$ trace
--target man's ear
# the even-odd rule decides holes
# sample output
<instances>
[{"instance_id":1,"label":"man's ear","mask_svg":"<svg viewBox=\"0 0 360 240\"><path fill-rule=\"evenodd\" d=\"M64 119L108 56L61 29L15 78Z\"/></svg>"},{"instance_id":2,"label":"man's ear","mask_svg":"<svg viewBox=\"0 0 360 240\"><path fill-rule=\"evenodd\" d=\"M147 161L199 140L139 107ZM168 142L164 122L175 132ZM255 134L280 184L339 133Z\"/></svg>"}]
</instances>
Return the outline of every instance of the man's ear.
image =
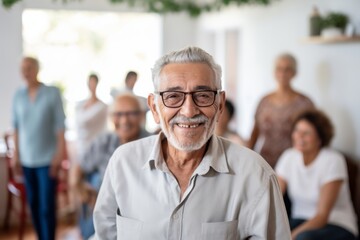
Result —
<instances>
[{"instance_id":1,"label":"man's ear","mask_svg":"<svg viewBox=\"0 0 360 240\"><path fill-rule=\"evenodd\" d=\"M157 111L155 100L155 95L151 93L151 95L150 93L147 100L148 104L148 105L151 111L155 121L158 124L160 124L160 119L159 115Z\"/></svg>"},{"instance_id":2,"label":"man's ear","mask_svg":"<svg viewBox=\"0 0 360 240\"><path fill-rule=\"evenodd\" d=\"M223 114L225 106L226 95L224 91L221 91L219 94L220 100L219 105L218 114L216 122L218 122L221 115Z\"/></svg>"}]
</instances>

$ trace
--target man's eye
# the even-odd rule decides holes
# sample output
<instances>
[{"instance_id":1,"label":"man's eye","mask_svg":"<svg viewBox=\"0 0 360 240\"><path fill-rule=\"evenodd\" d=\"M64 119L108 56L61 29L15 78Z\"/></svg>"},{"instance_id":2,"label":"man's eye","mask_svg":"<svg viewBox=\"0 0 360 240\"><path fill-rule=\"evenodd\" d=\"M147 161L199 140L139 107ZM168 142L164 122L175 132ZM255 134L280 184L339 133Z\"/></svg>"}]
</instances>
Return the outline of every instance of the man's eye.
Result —
<instances>
[{"instance_id":1,"label":"man's eye","mask_svg":"<svg viewBox=\"0 0 360 240\"><path fill-rule=\"evenodd\" d=\"M209 98L211 97L209 93L199 93L195 96L198 98L204 99Z\"/></svg>"},{"instance_id":2,"label":"man's eye","mask_svg":"<svg viewBox=\"0 0 360 240\"><path fill-rule=\"evenodd\" d=\"M166 99L172 99L181 98L181 94L177 93L168 93L170 94L166 95Z\"/></svg>"}]
</instances>

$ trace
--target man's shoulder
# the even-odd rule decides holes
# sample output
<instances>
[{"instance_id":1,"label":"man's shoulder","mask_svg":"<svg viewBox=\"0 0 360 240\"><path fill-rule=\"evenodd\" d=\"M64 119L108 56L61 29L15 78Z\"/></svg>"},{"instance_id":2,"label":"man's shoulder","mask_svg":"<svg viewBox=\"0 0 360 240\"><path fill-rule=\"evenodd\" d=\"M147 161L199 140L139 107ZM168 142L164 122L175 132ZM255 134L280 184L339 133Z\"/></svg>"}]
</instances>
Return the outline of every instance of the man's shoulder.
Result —
<instances>
[{"instance_id":1,"label":"man's shoulder","mask_svg":"<svg viewBox=\"0 0 360 240\"><path fill-rule=\"evenodd\" d=\"M152 135L144 130L142 133L142 138L129 142L125 144L121 145L119 149L124 152L131 151L133 151L133 153L135 149L140 151L151 151L153 148L158 137L157 135Z\"/></svg>"},{"instance_id":2,"label":"man's shoulder","mask_svg":"<svg viewBox=\"0 0 360 240\"><path fill-rule=\"evenodd\" d=\"M132 141L125 144L120 145L116 150L113 155L114 160L112 160L117 162L117 164L122 164L126 162L126 164L136 165L137 164L144 164L148 159L155 146L158 136L156 135L149 135L151 136L144 137L137 140Z\"/></svg>"},{"instance_id":3,"label":"man's shoulder","mask_svg":"<svg viewBox=\"0 0 360 240\"><path fill-rule=\"evenodd\" d=\"M116 133L112 132L102 132L104 133L100 133L98 137L95 138L94 143L101 145L107 145L109 142L118 140L118 137Z\"/></svg>"},{"instance_id":4,"label":"man's shoulder","mask_svg":"<svg viewBox=\"0 0 360 240\"><path fill-rule=\"evenodd\" d=\"M231 142L224 139L222 140L224 147L227 161L229 166L235 174L238 174L243 176L250 175L254 176L255 172L260 176L264 176L269 177L275 174L274 171L268 163L259 154L252 150L248 148Z\"/></svg>"},{"instance_id":5,"label":"man's shoulder","mask_svg":"<svg viewBox=\"0 0 360 240\"><path fill-rule=\"evenodd\" d=\"M22 87L18 87L15 92L14 97L17 98L21 97L21 96L26 94L27 88L24 86L20 86Z\"/></svg>"},{"instance_id":6,"label":"man's shoulder","mask_svg":"<svg viewBox=\"0 0 360 240\"><path fill-rule=\"evenodd\" d=\"M54 86L47 85L43 84L42 86L45 90L46 92L53 93L60 93L60 89L58 87Z\"/></svg>"}]
</instances>

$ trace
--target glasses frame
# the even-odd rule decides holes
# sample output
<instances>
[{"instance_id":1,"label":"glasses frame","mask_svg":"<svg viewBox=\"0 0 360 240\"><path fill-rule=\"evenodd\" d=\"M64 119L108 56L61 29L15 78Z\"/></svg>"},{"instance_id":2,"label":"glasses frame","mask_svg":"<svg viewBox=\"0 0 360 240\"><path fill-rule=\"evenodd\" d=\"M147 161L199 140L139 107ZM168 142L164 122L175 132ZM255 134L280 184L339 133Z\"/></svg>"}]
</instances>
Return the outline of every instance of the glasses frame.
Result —
<instances>
[{"instance_id":1,"label":"glasses frame","mask_svg":"<svg viewBox=\"0 0 360 240\"><path fill-rule=\"evenodd\" d=\"M169 108L180 108L184 103L186 99L186 95L191 95L191 97L194 103L197 107L208 107L213 105L215 101L216 97L217 94L221 92L221 90L201 90L188 92L178 91L176 90L170 91L171 90L167 91L155 92L155 94L157 94L161 96L162 101L164 105L165 106ZM168 106L165 102L163 96L164 93L168 93L166 92L171 92L180 93L184 94L184 97L180 105L178 106ZM201 92L210 92L214 93L214 98L211 104L206 105L202 106L199 106L196 102L194 98L194 94Z\"/></svg>"},{"instance_id":2,"label":"glasses frame","mask_svg":"<svg viewBox=\"0 0 360 240\"><path fill-rule=\"evenodd\" d=\"M113 112L110 113L112 117L123 118L121 117L132 118L139 117L141 114L141 110L136 110L134 111L129 111L123 112L119 111Z\"/></svg>"}]
</instances>

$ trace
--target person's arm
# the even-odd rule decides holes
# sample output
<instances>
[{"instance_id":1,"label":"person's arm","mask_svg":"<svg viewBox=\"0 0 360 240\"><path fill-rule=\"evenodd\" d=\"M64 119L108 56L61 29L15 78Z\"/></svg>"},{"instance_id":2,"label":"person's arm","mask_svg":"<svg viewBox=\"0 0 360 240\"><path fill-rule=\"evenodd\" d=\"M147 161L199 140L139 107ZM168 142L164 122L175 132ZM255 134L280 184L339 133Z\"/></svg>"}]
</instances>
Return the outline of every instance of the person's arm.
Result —
<instances>
[{"instance_id":1,"label":"person's arm","mask_svg":"<svg viewBox=\"0 0 360 240\"><path fill-rule=\"evenodd\" d=\"M277 176L277 181L278 181L281 193L284 195L284 194L286 190L287 185L286 181L282 178L283 177Z\"/></svg>"},{"instance_id":2,"label":"person's arm","mask_svg":"<svg viewBox=\"0 0 360 240\"><path fill-rule=\"evenodd\" d=\"M255 120L254 126L250 137L250 138L247 142L247 147L251 149L254 149L255 145L259 135L259 129L257 124Z\"/></svg>"},{"instance_id":3,"label":"person's arm","mask_svg":"<svg viewBox=\"0 0 360 240\"><path fill-rule=\"evenodd\" d=\"M100 240L113 240L117 239L117 228L116 223L118 207L115 196L114 188L113 184L117 180L113 178L116 177L116 169L113 165L113 159L116 154L116 152L110 160L105 173L103 180L96 202L93 215L94 224L95 232L95 239Z\"/></svg>"},{"instance_id":4,"label":"person's arm","mask_svg":"<svg viewBox=\"0 0 360 240\"><path fill-rule=\"evenodd\" d=\"M86 203L93 207L95 203L97 195L97 191L90 184L86 182L85 178L85 174L81 167L78 163L74 163L74 165L72 169L72 178L71 185L76 194L79 198L79 199L82 203Z\"/></svg>"},{"instance_id":5,"label":"person's arm","mask_svg":"<svg viewBox=\"0 0 360 240\"><path fill-rule=\"evenodd\" d=\"M57 177L58 171L61 165L62 160L64 159L65 147L65 143L64 130L59 130L61 131L58 131L56 136L57 140L56 150L50 165L50 175L55 178Z\"/></svg>"},{"instance_id":6,"label":"person's arm","mask_svg":"<svg viewBox=\"0 0 360 240\"><path fill-rule=\"evenodd\" d=\"M342 183L343 185L343 180L337 180L330 182L321 187L320 192L320 197L318 203L317 211L316 215L299 226L292 231L292 238L295 239L298 234L305 231L320 228L327 224L328 218L335 203L337 199Z\"/></svg>"},{"instance_id":7,"label":"person's arm","mask_svg":"<svg viewBox=\"0 0 360 240\"><path fill-rule=\"evenodd\" d=\"M13 132L14 149L12 161L11 160L13 170L15 175L20 175L22 174L20 156L19 149L18 130L19 126L19 122L18 115L16 110L17 100L17 96L18 94L16 93L13 99L12 108L12 124L14 129Z\"/></svg>"},{"instance_id":8,"label":"person's arm","mask_svg":"<svg viewBox=\"0 0 360 240\"><path fill-rule=\"evenodd\" d=\"M249 222L247 225L249 239L264 240L291 240L291 235L289 223L283 200L283 197L280 191L278 183L275 175L271 175L268 183L263 188L260 192L259 196L256 198L257 200L251 208L252 213L250 215Z\"/></svg>"},{"instance_id":9,"label":"person's arm","mask_svg":"<svg viewBox=\"0 0 360 240\"><path fill-rule=\"evenodd\" d=\"M65 116L63 108L63 105L60 92L57 88L55 88L53 96L54 96L53 101L53 106L54 126L54 130L56 133L56 149L50 165L50 175L55 178L57 176L60 165L65 156L65 150L66 152L65 145Z\"/></svg>"},{"instance_id":10,"label":"person's arm","mask_svg":"<svg viewBox=\"0 0 360 240\"><path fill-rule=\"evenodd\" d=\"M13 156L12 161L13 168L15 175L21 175L22 173L20 160L19 147L18 136L18 132L16 129L13 134L14 148Z\"/></svg>"}]
</instances>

